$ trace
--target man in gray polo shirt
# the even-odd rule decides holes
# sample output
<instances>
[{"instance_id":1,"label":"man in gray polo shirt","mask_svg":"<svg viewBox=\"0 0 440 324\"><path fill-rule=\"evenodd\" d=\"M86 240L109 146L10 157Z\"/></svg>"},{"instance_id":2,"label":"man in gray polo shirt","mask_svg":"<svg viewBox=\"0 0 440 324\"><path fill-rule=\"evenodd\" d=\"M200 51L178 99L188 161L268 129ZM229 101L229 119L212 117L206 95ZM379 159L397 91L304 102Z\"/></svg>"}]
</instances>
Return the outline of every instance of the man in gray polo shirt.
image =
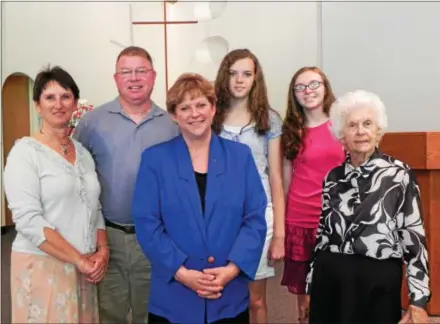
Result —
<instances>
[{"instance_id":1,"label":"man in gray polo shirt","mask_svg":"<svg viewBox=\"0 0 440 324\"><path fill-rule=\"evenodd\" d=\"M150 276L150 265L143 253L136 239L131 212L131 204L141 153L150 146L170 139L178 135L178 130L167 113L150 100L150 96L153 90L156 76L151 57L148 52L141 48L132 46L125 49L118 55L114 77L119 94L117 98L84 115L76 128L74 137L88 149L94 158L102 192L101 197L102 211L106 221L109 239L110 256L108 262L108 269L105 277L98 286L101 323L124 323L131 308L133 323L146 323Z\"/></svg>"}]
</instances>

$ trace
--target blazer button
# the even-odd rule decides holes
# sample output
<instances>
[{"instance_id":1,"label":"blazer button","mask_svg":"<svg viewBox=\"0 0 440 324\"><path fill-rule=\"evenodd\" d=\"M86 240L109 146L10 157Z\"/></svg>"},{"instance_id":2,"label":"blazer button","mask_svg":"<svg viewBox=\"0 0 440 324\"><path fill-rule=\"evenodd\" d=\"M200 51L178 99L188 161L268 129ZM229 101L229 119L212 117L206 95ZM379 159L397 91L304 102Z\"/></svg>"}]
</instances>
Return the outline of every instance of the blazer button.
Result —
<instances>
[{"instance_id":1,"label":"blazer button","mask_svg":"<svg viewBox=\"0 0 440 324\"><path fill-rule=\"evenodd\" d=\"M215 257L212 256L208 257L208 263L212 263L210 264L214 263L214 258Z\"/></svg>"}]
</instances>

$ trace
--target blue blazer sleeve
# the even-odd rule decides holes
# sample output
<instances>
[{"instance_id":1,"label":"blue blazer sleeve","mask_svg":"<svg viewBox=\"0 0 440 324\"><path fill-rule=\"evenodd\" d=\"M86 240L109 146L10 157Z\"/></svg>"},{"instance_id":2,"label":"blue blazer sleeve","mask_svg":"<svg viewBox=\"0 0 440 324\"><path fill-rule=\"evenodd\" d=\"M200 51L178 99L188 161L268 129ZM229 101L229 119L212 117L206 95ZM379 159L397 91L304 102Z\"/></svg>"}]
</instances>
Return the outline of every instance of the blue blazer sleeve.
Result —
<instances>
[{"instance_id":1,"label":"blue blazer sleeve","mask_svg":"<svg viewBox=\"0 0 440 324\"><path fill-rule=\"evenodd\" d=\"M254 160L249 149L246 159L244 170L246 174L245 187L246 192L245 195L243 223L229 256L229 260L236 264L240 269L250 280L254 279L258 267L266 237L267 226L265 218L265 213L267 205L267 197Z\"/></svg>"},{"instance_id":2,"label":"blue blazer sleeve","mask_svg":"<svg viewBox=\"0 0 440 324\"><path fill-rule=\"evenodd\" d=\"M163 222L161 218L160 201L160 183L157 176L158 171L151 163L159 158L147 150L142 155L133 197L132 210L136 232L137 239L144 253L150 261L153 266L159 270L155 272L164 278L165 281L171 281L179 268L185 261L187 257L175 244L171 238L166 233Z\"/></svg>"}]
</instances>

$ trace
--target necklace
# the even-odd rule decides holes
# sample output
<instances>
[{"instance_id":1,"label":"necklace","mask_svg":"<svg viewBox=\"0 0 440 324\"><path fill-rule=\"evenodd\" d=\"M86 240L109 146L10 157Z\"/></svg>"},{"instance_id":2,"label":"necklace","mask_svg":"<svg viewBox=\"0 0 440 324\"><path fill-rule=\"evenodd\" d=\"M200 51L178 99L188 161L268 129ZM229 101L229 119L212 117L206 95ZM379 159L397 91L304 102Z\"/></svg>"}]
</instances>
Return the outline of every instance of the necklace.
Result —
<instances>
[{"instance_id":1,"label":"necklace","mask_svg":"<svg viewBox=\"0 0 440 324\"><path fill-rule=\"evenodd\" d=\"M66 156L69 154L68 149L69 145L69 141L68 139L67 143L59 143L59 146L60 144L62 154ZM50 141L52 140L50 139L44 134L42 129L40 129L40 132L42 135L44 137Z\"/></svg>"}]
</instances>

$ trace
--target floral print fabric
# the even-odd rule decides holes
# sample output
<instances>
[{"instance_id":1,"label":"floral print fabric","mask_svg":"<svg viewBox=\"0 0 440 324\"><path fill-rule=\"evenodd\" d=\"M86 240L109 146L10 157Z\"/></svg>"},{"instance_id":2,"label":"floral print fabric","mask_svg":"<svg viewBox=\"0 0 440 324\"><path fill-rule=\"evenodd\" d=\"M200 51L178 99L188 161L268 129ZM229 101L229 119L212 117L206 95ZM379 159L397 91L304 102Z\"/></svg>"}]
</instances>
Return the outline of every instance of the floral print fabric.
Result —
<instances>
[{"instance_id":1,"label":"floral print fabric","mask_svg":"<svg viewBox=\"0 0 440 324\"><path fill-rule=\"evenodd\" d=\"M422 307L428 303L431 293L429 288L428 257L425 234L421 212L421 202L419 188L414 173L408 165L381 152L376 150L369 160L356 169L350 162L350 155L348 155L345 163L331 170L324 181L323 192L323 203L313 261L318 251L326 251L337 253L361 255L382 260L391 258L402 259L406 262L409 292L411 304ZM313 262L307 279L309 291L313 275Z\"/></svg>"},{"instance_id":2,"label":"floral print fabric","mask_svg":"<svg viewBox=\"0 0 440 324\"><path fill-rule=\"evenodd\" d=\"M16 252L11 253L11 287L12 323L99 323L97 288L95 284L87 282L84 275L78 272L75 266L61 261L49 256L43 256Z\"/></svg>"}]
</instances>

